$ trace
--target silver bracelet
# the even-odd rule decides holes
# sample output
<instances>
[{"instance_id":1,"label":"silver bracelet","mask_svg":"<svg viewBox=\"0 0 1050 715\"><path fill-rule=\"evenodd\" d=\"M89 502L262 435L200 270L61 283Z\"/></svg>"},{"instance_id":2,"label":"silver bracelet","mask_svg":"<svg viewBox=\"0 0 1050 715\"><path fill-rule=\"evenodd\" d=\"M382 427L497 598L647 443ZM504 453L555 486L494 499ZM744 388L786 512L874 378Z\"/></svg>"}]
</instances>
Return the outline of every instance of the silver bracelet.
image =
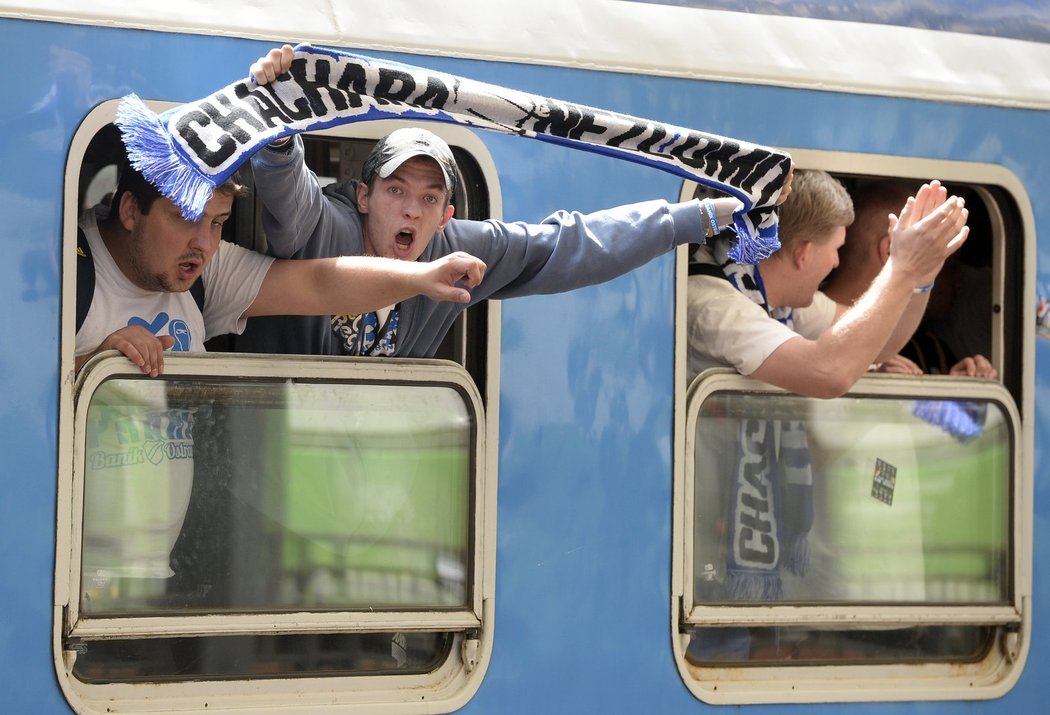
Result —
<instances>
[{"instance_id":1,"label":"silver bracelet","mask_svg":"<svg viewBox=\"0 0 1050 715\"><path fill-rule=\"evenodd\" d=\"M717 235L721 230L718 223L714 205L712 199L703 199L701 203L702 214L706 217L705 233L705 237L709 239Z\"/></svg>"}]
</instances>

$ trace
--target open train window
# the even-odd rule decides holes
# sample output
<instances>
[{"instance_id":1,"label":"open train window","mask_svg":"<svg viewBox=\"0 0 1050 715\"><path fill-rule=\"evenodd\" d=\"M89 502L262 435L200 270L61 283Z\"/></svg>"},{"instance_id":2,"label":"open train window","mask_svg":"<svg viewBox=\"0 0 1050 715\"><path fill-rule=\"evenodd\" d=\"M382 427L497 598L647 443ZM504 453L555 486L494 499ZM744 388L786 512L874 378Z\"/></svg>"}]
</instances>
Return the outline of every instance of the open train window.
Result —
<instances>
[{"instance_id":1,"label":"open train window","mask_svg":"<svg viewBox=\"0 0 1050 715\"><path fill-rule=\"evenodd\" d=\"M457 161L459 175L452 201L458 218L481 220L498 217L500 206L495 171L481 144L472 133L461 127L432 123L428 128L441 135L449 142ZM307 163L323 184L359 179L364 160L378 139L404 123L384 120L303 136ZM467 309L458 318L433 357L456 361L465 367L479 386L486 386L490 353L495 349L489 338L490 326L498 317L498 303L486 301ZM119 132L114 124L106 124L90 137L78 173L77 207L82 210L108 201L116 187L122 152ZM261 228L261 203L251 194L235 201L233 216L224 226L223 239L265 253L268 244ZM219 336L208 343L209 351L256 352L257 339L281 317L249 318L243 335ZM243 170L250 178L250 164L245 164Z\"/></svg>"},{"instance_id":2,"label":"open train window","mask_svg":"<svg viewBox=\"0 0 1050 715\"><path fill-rule=\"evenodd\" d=\"M958 291L934 322L931 308L918 333L930 333L917 353L927 375L868 375L841 399L825 400L796 396L724 368L707 370L685 385L685 299L680 295L678 321L680 409L676 410L677 465L672 598L675 658L686 685L702 700L713 703L981 699L1001 696L1017 681L1026 658L1031 621L1031 368L1021 357L1033 334L1025 257L1034 247L1030 209L1016 178L1001 168L793 151L798 167L829 170L855 195L880 182L916 182L936 176L967 199L972 237L937 281ZM946 376L951 352L981 349L999 371L996 380ZM679 251L679 279L686 273L686 251ZM969 343L950 331L966 325Z\"/></svg>"},{"instance_id":3,"label":"open train window","mask_svg":"<svg viewBox=\"0 0 1050 715\"><path fill-rule=\"evenodd\" d=\"M102 353L73 375L75 270L65 270L63 364L70 367L60 409L61 444L56 572L56 665L68 701L79 711L104 711L118 700L141 712L285 708L344 709L353 704L397 710L423 702L429 711L451 711L463 705L479 687L492 645L495 479L491 469L495 421L486 409L490 321L498 319L498 305L470 311L436 360L390 360L260 355L232 352L235 343L208 344L209 353L166 356L164 376L148 379L116 352ZM73 266L77 213L107 199L115 187L120 138L112 123L117 102L107 102L88 115L74 139L67 166L65 266ZM479 140L465 128L440 128L459 156L464 188L456 195L457 211L479 216L499 208L486 189L495 172ZM323 157L364 151L392 126L351 126L357 137L307 138L319 174L334 169ZM237 200L223 239L259 249L258 208L250 197ZM336 176L355 170L346 162Z\"/></svg>"}]
</instances>

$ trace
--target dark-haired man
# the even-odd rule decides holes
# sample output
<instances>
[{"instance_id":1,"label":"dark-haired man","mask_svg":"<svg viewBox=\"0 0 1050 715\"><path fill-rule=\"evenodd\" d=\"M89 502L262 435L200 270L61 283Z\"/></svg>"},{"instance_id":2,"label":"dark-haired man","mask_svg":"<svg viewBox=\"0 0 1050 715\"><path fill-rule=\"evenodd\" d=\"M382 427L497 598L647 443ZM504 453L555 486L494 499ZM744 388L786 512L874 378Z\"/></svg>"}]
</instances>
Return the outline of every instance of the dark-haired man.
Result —
<instances>
[{"instance_id":1,"label":"dark-haired man","mask_svg":"<svg viewBox=\"0 0 1050 715\"><path fill-rule=\"evenodd\" d=\"M135 170L126 166L110 207L100 206L85 211L79 219L84 241L78 250L79 260L93 262L93 290L81 298L90 302L76 331L76 370L94 354L107 349L119 350L151 377L162 373L164 350L202 351L205 340L217 335L240 332L249 316L282 314L305 315L372 310L423 292L434 301L469 302L469 289L479 284L486 268L480 260L462 253L451 254L431 263L408 263L382 258L342 257L308 261L279 261L220 240L223 223L230 217L234 196L242 189L234 180L215 190L200 221L188 221L171 201L164 197ZM199 306L189 290L201 278L204 284L203 304Z\"/></svg>"}]
</instances>

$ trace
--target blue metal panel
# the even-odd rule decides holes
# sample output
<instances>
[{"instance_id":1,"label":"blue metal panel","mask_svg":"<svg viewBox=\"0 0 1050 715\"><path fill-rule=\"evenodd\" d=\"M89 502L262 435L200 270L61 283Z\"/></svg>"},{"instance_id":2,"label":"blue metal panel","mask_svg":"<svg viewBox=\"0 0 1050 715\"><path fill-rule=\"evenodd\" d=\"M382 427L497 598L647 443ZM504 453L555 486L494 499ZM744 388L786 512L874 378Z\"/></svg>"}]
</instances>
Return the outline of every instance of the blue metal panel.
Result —
<instances>
[{"instance_id":1,"label":"blue metal panel","mask_svg":"<svg viewBox=\"0 0 1050 715\"><path fill-rule=\"evenodd\" d=\"M36 83L13 83L12 91L0 105L0 128L6 138L0 145L3 173L0 182L0 212L5 217L0 229L0 283L3 287L3 348L0 352L0 431L4 436L3 497L0 501L0 646L5 706L18 713L61 708L63 701L56 688L51 653L51 612L54 556L58 351L60 211L65 145L83 107L77 107L71 96L84 88L71 78L55 72L54 66L63 62L62 50L29 24L0 21L0 37L20 57L41 59L31 69L40 77Z\"/></svg>"}]
</instances>

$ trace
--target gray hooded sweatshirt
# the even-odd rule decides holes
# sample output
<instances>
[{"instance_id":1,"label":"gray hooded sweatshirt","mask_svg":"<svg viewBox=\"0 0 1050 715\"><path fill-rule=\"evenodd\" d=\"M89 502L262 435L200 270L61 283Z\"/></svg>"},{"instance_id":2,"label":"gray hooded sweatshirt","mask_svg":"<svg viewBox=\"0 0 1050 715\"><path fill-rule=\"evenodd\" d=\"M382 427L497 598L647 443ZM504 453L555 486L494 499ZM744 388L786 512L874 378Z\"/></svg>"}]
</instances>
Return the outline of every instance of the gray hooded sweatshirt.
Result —
<instances>
[{"instance_id":1,"label":"gray hooded sweatshirt","mask_svg":"<svg viewBox=\"0 0 1050 715\"><path fill-rule=\"evenodd\" d=\"M483 260L488 268L481 284L472 290L472 305L484 300L558 293L611 280L640 266L684 243L704 241L699 202L673 203L656 199L588 214L559 211L537 224L452 219L431 241L419 260L430 261L460 250ZM356 181L320 187L314 174L305 166L302 142L297 135L288 149L262 149L252 157L255 188L263 206L263 226L271 254L284 258L314 258L364 254L362 219L356 204ZM327 317L252 318L243 336L236 341L238 350L294 354L342 355L344 350ZM416 296L401 303L395 355L403 357L432 357L457 317L468 305Z\"/></svg>"}]
</instances>

